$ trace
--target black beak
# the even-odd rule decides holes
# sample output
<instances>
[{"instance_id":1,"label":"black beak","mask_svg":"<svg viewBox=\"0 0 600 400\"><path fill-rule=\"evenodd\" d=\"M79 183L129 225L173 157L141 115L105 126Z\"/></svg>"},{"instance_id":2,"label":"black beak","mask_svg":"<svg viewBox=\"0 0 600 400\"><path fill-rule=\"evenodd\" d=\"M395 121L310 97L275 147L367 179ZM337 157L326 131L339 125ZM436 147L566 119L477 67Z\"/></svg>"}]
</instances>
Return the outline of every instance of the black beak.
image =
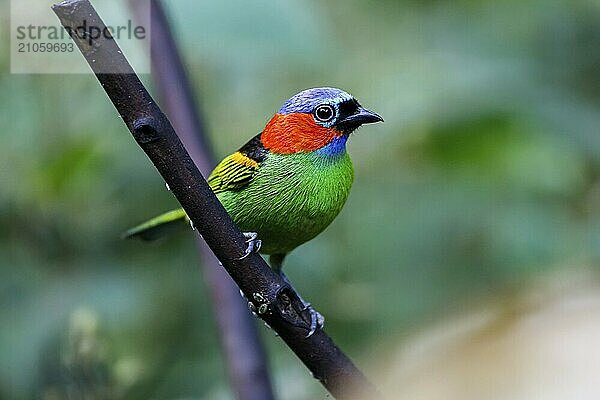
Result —
<instances>
[{"instance_id":1,"label":"black beak","mask_svg":"<svg viewBox=\"0 0 600 400\"><path fill-rule=\"evenodd\" d=\"M364 124L375 123L384 121L382 117L376 113L359 106L354 113L347 116L340 121L336 125L343 129L355 129Z\"/></svg>"}]
</instances>

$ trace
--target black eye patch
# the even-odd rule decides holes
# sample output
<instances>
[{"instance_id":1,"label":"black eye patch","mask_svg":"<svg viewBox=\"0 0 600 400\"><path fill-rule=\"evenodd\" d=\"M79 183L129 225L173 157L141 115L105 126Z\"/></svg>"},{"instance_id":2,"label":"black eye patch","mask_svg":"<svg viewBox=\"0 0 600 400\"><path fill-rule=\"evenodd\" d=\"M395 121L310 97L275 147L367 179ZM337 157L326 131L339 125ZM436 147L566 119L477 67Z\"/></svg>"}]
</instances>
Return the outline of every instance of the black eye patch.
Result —
<instances>
[{"instance_id":1,"label":"black eye patch","mask_svg":"<svg viewBox=\"0 0 600 400\"><path fill-rule=\"evenodd\" d=\"M338 119L339 121L343 120L350 115L355 114L358 109L360 105L359 104L357 100L353 99L342 102L342 103L339 104L339 115Z\"/></svg>"}]
</instances>

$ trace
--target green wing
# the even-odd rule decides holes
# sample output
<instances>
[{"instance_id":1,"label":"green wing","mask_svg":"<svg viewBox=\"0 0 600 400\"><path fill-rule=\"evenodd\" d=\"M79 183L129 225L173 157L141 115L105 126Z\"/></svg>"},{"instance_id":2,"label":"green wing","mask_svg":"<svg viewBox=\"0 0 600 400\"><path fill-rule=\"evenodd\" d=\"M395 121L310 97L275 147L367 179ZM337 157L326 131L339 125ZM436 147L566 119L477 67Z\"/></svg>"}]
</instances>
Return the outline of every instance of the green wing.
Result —
<instances>
[{"instance_id":1,"label":"green wing","mask_svg":"<svg viewBox=\"0 0 600 400\"><path fill-rule=\"evenodd\" d=\"M259 163L246 155L238 151L230 155L221 161L213 171L209 177L208 182L215 194L227 191L235 190L239 190L248 185L259 170Z\"/></svg>"}]
</instances>

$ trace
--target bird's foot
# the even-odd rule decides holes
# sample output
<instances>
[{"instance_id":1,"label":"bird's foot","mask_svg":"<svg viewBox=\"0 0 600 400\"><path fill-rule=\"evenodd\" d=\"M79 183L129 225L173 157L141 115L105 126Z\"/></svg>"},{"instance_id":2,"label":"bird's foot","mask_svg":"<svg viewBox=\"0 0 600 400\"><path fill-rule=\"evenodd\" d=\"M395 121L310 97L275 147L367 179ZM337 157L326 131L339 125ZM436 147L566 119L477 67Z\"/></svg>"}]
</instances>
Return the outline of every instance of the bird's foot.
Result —
<instances>
[{"instance_id":1,"label":"bird's foot","mask_svg":"<svg viewBox=\"0 0 600 400\"><path fill-rule=\"evenodd\" d=\"M306 302L298 293L298 299L302 302L303 306L302 311L308 311L311 319L310 328L307 334L307 338L311 336L315 333L317 329L322 329L325 323L325 319L322 314L321 314L312 307L310 303ZM291 287L293 288L293 286L283 271L279 270L279 274L284 281Z\"/></svg>"},{"instance_id":2,"label":"bird's foot","mask_svg":"<svg viewBox=\"0 0 600 400\"><path fill-rule=\"evenodd\" d=\"M315 333L317 329L323 329L325 322L325 318L308 303L304 302L301 297L300 299L304 305L304 310L306 310L310 313L311 321L310 329L306 336L307 338L311 336Z\"/></svg>"},{"instance_id":3,"label":"bird's foot","mask_svg":"<svg viewBox=\"0 0 600 400\"><path fill-rule=\"evenodd\" d=\"M255 232L243 232L243 234L246 239L247 247L243 256L239 258L239 260L244 259L253 253L258 253L260 250L262 244L262 240L258 239L258 234Z\"/></svg>"}]
</instances>

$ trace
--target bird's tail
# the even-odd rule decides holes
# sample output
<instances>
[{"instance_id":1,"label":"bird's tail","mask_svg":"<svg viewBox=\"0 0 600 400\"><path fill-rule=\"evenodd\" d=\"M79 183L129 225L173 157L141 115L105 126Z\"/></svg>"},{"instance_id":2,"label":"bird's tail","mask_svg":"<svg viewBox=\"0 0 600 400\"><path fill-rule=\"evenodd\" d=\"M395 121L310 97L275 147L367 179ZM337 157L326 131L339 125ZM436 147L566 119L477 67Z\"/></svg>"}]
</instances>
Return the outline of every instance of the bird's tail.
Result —
<instances>
[{"instance_id":1,"label":"bird's tail","mask_svg":"<svg viewBox=\"0 0 600 400\"><path fill-rule=\"evenodd\" d=\"M179 208L165 213L153 218L148 221L143 223L128 230L121 236L124 238L137 238L146 241L156 240L172 232L183 229L189 222L189 219L183 209Z\"/></svg>"}]
</instances>

